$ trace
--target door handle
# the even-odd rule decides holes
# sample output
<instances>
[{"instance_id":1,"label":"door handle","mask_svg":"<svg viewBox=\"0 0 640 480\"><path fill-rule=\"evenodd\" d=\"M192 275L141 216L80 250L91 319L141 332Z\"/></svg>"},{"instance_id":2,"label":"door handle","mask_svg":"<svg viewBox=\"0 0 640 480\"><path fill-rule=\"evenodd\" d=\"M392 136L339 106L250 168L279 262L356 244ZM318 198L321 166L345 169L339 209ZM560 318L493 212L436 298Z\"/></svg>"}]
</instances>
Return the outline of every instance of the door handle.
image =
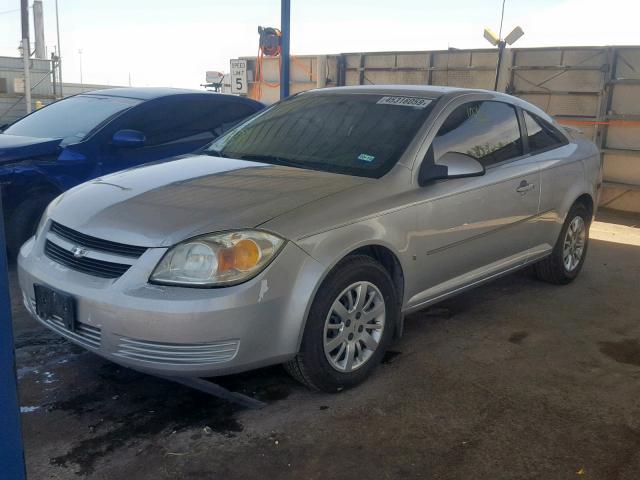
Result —
<instances>
[{"instance_id":1,"label":"door handle","mask_svg":"<svg viewBox=\"0 0 640 480\"><path fill-rule=\"evenodd\" d=\"M535 188L535 184L528 183L526 180L522 180L516 191L523 194Z\"/></svg>"}]
</instances>

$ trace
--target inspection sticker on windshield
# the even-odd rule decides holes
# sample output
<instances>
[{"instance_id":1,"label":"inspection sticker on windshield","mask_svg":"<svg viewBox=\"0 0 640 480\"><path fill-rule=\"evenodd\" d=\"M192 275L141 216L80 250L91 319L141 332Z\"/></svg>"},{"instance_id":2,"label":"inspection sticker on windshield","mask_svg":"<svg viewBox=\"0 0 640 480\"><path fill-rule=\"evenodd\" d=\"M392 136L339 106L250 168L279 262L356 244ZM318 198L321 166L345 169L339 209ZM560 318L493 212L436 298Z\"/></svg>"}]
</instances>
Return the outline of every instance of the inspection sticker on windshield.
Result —
<instances>
[{"instance_id":1,"label":"inspection sticker on windshield","mask_svg":"<svg viewBox=\"0 0 640 480\"><path fill-rule=\"evenodd\" d=\"M385 96L376 102L377 104L394 105L423 108L427 107L431 103L430 99L418 97L392 96Z\"/></svg>"},{"instance_id":2,"label":"inspection sticker on windshield","mask_svg":"<svg viewBox=\"0 0 640 480\"><path fill-rule=\"evenodd\" d=\"M375 156L369 155L370 154L361 153L357 158L362 161L371 162L375 159Z\"/></svg>"}]
</instances>

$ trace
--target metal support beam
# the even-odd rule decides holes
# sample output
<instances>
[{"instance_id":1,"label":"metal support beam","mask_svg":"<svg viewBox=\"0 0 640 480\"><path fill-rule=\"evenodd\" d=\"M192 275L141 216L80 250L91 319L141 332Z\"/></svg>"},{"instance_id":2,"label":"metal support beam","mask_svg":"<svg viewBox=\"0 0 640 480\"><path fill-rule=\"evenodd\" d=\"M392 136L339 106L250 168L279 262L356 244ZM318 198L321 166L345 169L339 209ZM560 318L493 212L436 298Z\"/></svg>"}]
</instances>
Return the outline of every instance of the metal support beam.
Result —
<instances>
[{"instance_id":1,"label":"metal support beam","mask_svg":"<svg viewBox=\"0 0 640 480\"><path fill-rule=\"evenodd\" d=\"M21 435L20 416L17 391L11 309L4 229L4 216L2 212L2 202L0 197L0 337L0 470L0 477L15 480L25 480L25 469L23 448Z\"/></svg>"},{"instance_id":2,"label":"metal support beam","mask_svg":"<svg viewBox=\"0 0 640 480\"><path fill-rule=\"evenodd\" d=\"M337 86L346 86L346 58L344 54L339 54L337 61Z\"/></svg>"},{"instance_id":3,"label":"metal support beam","mask_svg":"<svg viewBox=\"0 0 640 480\"><path fill-rule=\"evenodd\" d=\"M282 36L281 55L280 90L280 98L281 100L289 96L290 84L290 0L281 0L281 32Z\"/></svg>"}]
</instances>

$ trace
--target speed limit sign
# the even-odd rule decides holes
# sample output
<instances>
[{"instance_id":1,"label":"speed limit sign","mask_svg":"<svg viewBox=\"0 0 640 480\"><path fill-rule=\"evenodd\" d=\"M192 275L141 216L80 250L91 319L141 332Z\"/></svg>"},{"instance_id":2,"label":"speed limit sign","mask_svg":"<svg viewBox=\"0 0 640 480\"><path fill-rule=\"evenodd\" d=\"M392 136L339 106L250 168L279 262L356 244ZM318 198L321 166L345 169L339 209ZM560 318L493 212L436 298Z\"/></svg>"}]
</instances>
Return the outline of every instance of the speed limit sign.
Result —
<instances>
[{"instance_id":1,"label":"speed limit sign","mask_svg":"<svg viewBox=\"0 0 640 480\"><path fill-rule=\"evenodd\" d=\"M232 59L230 62L230 77L231 87L232 93L239 94L247 94L247 61L243 59Z\"/></svg>"}]
</instances>

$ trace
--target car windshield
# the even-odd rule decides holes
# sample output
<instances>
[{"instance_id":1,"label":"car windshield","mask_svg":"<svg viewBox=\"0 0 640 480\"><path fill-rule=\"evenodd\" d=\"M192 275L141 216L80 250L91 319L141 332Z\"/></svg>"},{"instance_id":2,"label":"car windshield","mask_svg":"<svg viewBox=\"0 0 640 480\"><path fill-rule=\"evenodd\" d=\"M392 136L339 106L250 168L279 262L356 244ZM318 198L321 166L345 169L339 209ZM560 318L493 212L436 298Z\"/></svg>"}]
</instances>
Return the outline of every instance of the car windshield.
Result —
<instances>
[{"instance_id":1,"label":"car windshield","mask_svg":"<svg viewBox=\"0 0 640 480\"><path fill-rule=\"evenodd\" d=\"M3 134L42 138L48 138L63 139L63 144L68 144L80 142L92 131L104 121L125 110L141 102L140 100L120 97L83 95L68 98L54 103L23 118L6 129Z\"/></svg>"},{"instance_id":2,"label":"car windshield","mask_svg":"<svg viewBox=\"0 0 640 480\"><path fill-rule=\"evenodd\" d=\"M208 147L204 152L212 155L264 162L352 175L379 178L392 168L406 149L431 110L434 100L422 97L358 93L313 93L298 95L277 104L231 130Z\"/></svg>"}]
</instances>

